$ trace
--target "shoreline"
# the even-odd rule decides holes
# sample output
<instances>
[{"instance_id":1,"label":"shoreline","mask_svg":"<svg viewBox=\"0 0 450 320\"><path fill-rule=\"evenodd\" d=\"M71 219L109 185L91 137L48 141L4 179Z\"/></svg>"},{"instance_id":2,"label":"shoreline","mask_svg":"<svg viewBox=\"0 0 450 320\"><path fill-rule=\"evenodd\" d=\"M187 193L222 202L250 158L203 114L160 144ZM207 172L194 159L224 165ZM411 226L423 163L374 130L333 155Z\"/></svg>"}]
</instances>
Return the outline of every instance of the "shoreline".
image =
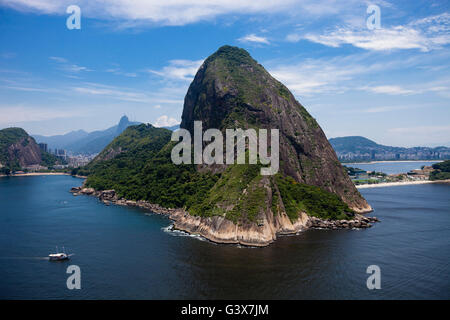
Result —
<instances>
[{"instance_id":1,"label":"shoreline","mask_svg":"<svg viewBox=\"0 0 450 320\"><path fill-rule=\"evenodd\" d=\"M82 187L74 187L69 191L75 196L84 195L93 196L99 199L104 205L116 205L140 208L151 212L155 214L161 214L166 216L173 221L173 226L174 230L180 230L192 235L198 235L212 242L220 244L235 244L252 247L265 247L277 240L278 236L294 234L310 229L328 229L332 230L345 229L363 229L372 227L371 223L380 221L375 217L366 217L360 214L356 213L351 218L343 220L334 220L322 219L308 215L304 212L300 212L297 221L291 221L284 211L275 216L270 210L266 212L260 217L260 221L247 223L243 225L237 225L231 221L226 219L222 216L213 216L203 217L190 215L188 212L181 208L164 208L159 205L150 203L143 200L128 200L118 197L115 190L106 190L98 191L92 188L88 188Z\"/></svg>"},{"instance_id":2,"label":"shoreline","mask_svg":"<svg viewBox=\"0 0 450 320\"><path fill-rule=\"evenodd\" d=\"M18 177L37 176L54 176L65 175L72 176L78 178L84 179L88 178L84 176L72 175L70 173L60 172L35 172L33 173L14 174L12 175L0 175L0 177Z\"/></svg>"},{"instance_id":3,"label":"shoreline","mask_svg":"<svg viewBox=\"0 0 450 320\"><path fill-rule=\"evenodd\" d=\"M382 187L403 186L408 185L429 184L437 183L441 183L446 184L450 183L450 179L446 180L437 180L433 181L429 180L417 181L395 182L386 182L384 183L372 184L356 185L356 188L359 189L373 188Z\"/></svg>"},{"instance_id":4,"label":"shoreline","mask_svg":"<svg viewBox=\"0 0 450 320\"><path fill-rule=\"evenodd\" d=\"M437 162L442 162L445 160L379 160L381 161L377 161L359 162L341 162L342 165L351 164L368 164L387 163L405 163L424 162L434 162L439 163Z\"/></svg>"}]
</instances>

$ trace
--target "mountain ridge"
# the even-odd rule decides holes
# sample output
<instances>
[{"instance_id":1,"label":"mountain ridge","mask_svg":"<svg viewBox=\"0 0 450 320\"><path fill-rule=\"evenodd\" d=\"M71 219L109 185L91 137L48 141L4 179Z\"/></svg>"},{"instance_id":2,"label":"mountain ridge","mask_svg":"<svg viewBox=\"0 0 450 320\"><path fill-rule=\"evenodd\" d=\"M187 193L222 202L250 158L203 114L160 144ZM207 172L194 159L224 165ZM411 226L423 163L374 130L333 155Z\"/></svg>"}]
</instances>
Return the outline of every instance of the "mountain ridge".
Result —
<instances>
[{"instance_id":1,"label":"mountain ridge","mask_svg":"<svg viewBox=\"0 0 450 320\"><path fill-rule=\"evenodd\" d=\"M117 124L104 130L96 130L91 132L87 132L83 130L72 131L63 135L49 136L33 135L39 143L43 142L48 144L50 148L54 149L57 148L66 150L76 154L90 154L99 153L104 148L116 137L125 130L128 126L141 124L138 122L130 122L127 116L123 115Z\"/></svg>"},{"instance_id":2,"label":"mountain ridge","mask_svg":"<svg viewBox=\"0 0 450 320\"><path fill-rule=\"evenodd\" d=\"M450 158L450 148L444 146L434 147L412 147L408 148L404 147L396 147L379 144L372 140L361 136L346 136L344 137L329 138L329 142L333 147L340 161L362 161L385 160L444 160Z\"/></svg>"}]
</instances>

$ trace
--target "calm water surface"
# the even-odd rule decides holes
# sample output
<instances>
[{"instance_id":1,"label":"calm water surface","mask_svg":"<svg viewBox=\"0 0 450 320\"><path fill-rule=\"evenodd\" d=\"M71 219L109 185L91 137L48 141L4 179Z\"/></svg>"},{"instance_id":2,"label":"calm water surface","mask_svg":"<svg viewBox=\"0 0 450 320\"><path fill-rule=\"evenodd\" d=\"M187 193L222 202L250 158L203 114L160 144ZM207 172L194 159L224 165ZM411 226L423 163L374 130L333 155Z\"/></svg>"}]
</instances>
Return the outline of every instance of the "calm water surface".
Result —
<instances>
[{"instance_id":1,"label":"calm water surface","mask_svg":"<svg viewBox=\"0 0 450 320\"><path fill-rule=\"evenodd\" d=\"M383 221L368 230L341 230L337 231L311 230L296 236L282 237L271 246L264 248L242 248L232 245L219 245L165 230L171 224L167 218L138 210L116 206L105 206L95 198L84 196L74 197L68 192L71 187L81 185L82 180L66 176L0 178L0 299L204 299L213 298L246 299L258 298L269 299L409 299L450 299L449 263L450 259L450 186L436 184L367 189L361 191L375 210L374 214ZM380 265L382 290L369 291L366 286L366 267L373 264ZM81 267L81 290L67 290L66 285L66 269L71 263ZM58 244L76 254L67 262L50 262L44 259Z\"/></svg>"},{"instance_id":2,"label":"calm water surface","mask_svg":"<svg viewBox=\"0 0 450 320\"><path fill-rule=\"evenodd\" d=\"M362 169L362 170L371 171L383 172L387 174L392 174L405 173L411 170L419 169L423 166L429 166L440 161L413 161L409 162L395 161L392 162L356 163L343 163L343 165Z\"/></svg>"}]
</instances>

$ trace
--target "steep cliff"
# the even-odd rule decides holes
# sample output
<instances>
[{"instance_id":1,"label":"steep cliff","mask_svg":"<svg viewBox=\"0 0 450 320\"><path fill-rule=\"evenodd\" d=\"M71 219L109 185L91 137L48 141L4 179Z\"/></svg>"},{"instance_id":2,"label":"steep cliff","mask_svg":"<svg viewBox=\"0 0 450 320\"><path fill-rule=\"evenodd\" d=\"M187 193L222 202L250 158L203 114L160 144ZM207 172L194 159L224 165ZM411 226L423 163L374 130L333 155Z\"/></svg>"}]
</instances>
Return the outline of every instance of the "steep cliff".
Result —
<instances>
[{"instance_id":1,"label":"steep cliff","mask_svg":"<svg viewBox=\"0 0 450 320\"><path fill-rule=\"evenodd\" d=\"M193 133L194 120L203 121L203 129L217 128L223 131L228 128L251 128L280 129L280 160L282 173L293 178L298 182L317 186L336 194L354 210L360 212L369 211L370 207L357 190L340 164L334 151L317 122L295 98L285 86L275 79L243 49L229 46L224 46L206 60L198 71L186 95L182 118L181 127L187 129Z\"/></svg>"},{"instance_id":2,"label":"steep cliff","mask_svg":"<svg viewBox=\"0 0 450 320\"><path fill-rule=\"evenodd\" d=\"M0 131L0 163L2 167L8 168L11 170L16 170L33 165L45 165L52 164L57 160L54 157L40 150L34 139L28 135L26 131L20 128L7 128ZM49 161L53 163L43 163ZM44 155L45 161L42 159Z\"/></svg>"}]
</instances>

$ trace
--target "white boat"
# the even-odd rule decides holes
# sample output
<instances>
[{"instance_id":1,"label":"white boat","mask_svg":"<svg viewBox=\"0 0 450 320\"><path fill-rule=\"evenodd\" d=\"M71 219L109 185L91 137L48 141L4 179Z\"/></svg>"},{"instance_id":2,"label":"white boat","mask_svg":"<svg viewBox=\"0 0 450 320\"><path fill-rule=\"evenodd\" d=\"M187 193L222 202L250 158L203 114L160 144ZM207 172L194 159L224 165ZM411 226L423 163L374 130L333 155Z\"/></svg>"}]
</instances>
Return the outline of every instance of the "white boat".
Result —
<instances>
[{"instance_id":1,"label":"white boat","mask_svg":"<svg viewBox=\"0 0 450 320\"><path fill-rule=\"evenodd\" d=\"M49 253L49 257L48 255L50 261L55 261L68 260L70 257L71 256L67 254L66 255L65 250L63 246L63 252L58 253L58 249L56 246L56 253L50 254Z\"/></svg>"}]
</instances>

